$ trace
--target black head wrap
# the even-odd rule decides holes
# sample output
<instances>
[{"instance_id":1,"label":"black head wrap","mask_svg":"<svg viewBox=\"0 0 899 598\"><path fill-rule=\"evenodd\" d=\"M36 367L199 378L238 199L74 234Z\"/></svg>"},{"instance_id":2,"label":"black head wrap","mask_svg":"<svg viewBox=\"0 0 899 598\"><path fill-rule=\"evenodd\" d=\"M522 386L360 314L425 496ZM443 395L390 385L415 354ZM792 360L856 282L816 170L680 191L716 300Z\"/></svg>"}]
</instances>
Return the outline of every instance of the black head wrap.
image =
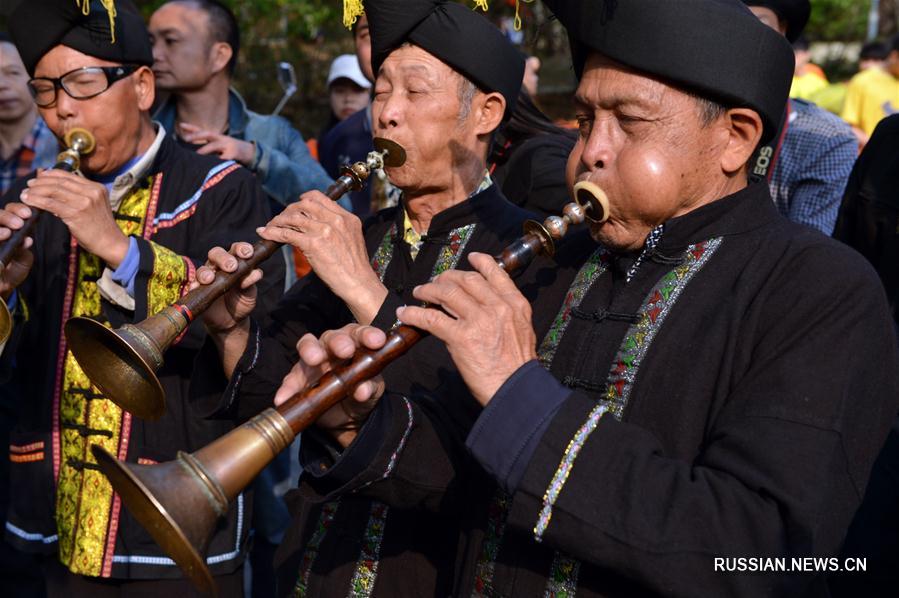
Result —
<instances>
[{"instance_id":1,"label":"black head wrap","mask_svg":"<svg viewBox=\"0 0 899 598\"><path fill-rule=\"evenodd\" d=\"M810 17L811 7L809 0L743 0L746 5L750 6L755 6L768 8L777 14L779 18L787 24L786 37L791 43L796 41L802 33Z\"/></svg>"},{"instance_id":2,"label":"black head wrap","mask_svg":"<svg viewBox=\"0 0 899 598\"><path fill-rule=\"evenodd\" d=\"M588 52L594 51L634 69L684 88L701 96L731 106L745 106L757 111L765 126L763 142L776 134L783 116L794 69L794 53L784 37L758 20L740 0L553 0L544 0L568 31L576 74L580 79Z\"/></svg>"},{"instance_id":3,"label":"black head wrap","mask_svg":"<svg viewBox=\"0 0 899 598\"><path fill-rule=\"evenodd\" d=\"M58 45L64 45L95 58L119 63L151 66L153 62L152 51L146 26L141 16L130 0L24 0L9 19L9 30L29 74L33 76L36 65L47 52Z\"/></svg>"},{"instance_id":4,"label":"black head wrap","mask_svg":"<svg viewBox=\"0 0 899 598\"><path fill-rule=\"evenodd\" d=\"M391 52L407 41L420 47L449 65L484 91L502 93L506 102L506 118L514 110L524 71L524 57L492 23L466 6L444 0L366 0L365 7L372 43L372 66L375 74Z\"/></svg>"}]
</instances>

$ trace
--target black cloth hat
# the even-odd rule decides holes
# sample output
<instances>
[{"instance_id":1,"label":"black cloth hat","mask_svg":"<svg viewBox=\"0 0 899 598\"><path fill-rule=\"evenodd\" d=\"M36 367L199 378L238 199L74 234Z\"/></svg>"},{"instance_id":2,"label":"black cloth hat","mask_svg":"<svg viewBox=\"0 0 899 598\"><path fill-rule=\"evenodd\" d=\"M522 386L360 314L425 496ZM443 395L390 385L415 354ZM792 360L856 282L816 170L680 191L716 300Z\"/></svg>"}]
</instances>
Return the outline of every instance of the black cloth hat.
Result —
<instances>
[{"instance_id":1,"label":"black cloth hat","mask_svg":"<svg viewBox=\"0 0 899 598\"><path fill-rule=\"evenodd\" d=\"M441 60L468 78L481 89L502 94L506 102L506 118L514 111L524 72L524 57L492 23L466 6L444 0L365 0L365 10L368 20L372 45L372 66L375 74L391 52L407 41L420 47Z\"/></svg>"},{"instance_id":2,"label":"black cloth hat","mask_svg":"<svg viewBox=\"0 0 899 598\"><path fill-rule=\"evenodd\" d=\"M795 58L791 47L784 37L758 20L740 0L556 0L544 0L568 31L576 74L580 79L588 52L594 51L627 66L729 106L745 106L753 109L761 116L764 126L763 142L776 134L783 116L793 75Z\"/></svg>"},{"instance_id":3,"label":"black cloth hat","mask_svg":"<svg viewBox=\"0 0 899 598\"><path fill-rule=\"evenodd\" d=\"M751 6L755 6L768 8L777 14L780 19L786 22L787 26L785 36L791 43L796 41L802 33L810 17L811 11L811 5L809 0L743 0L746 5Z\"/></svg>"},{"instance_id":4,"label":"black cloth hat","mask_svg":"<svg viewBox=\"0 0 899 598\"><path fill-rule=\"evenodd\" d=\"M27 0L22 2L11 16L9 22L9 31L29 74L33 76L36 65L47 52L58 45L64 45L93 57L119 63L151 66L153 62L152 50L146 25L131 0L108 0L104 3L98 0Z\"/></svg>"}]
</instances>

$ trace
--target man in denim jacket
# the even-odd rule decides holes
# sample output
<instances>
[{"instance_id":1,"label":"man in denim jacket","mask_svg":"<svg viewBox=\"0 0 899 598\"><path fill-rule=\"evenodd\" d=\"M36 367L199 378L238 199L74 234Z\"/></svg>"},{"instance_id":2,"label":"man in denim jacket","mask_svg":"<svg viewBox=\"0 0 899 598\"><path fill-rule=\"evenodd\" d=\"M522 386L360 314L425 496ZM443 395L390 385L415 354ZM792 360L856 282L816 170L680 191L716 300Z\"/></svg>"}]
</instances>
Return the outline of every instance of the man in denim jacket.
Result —
<instances>
[{"instance_id":1,"label":"man in denim jacket","mask_svg":"<svg viewBox=\"0 0 899 598\"><path fill-rule=\"evenodd\" d=\"M281 117L258 114L247 109L245 102L230 85L239 49L239 32L233 14L220 3L209 0L172 0L158 9L151 17L149 27L153 49L157 89L171 92L171 97L157 109L154 118L182 141L195 146L200 154L217 154L224 159L234 159L256 173L265 191L273 200L272 211L277 213L304 192L314 189L324 191L333 181L311 155L301 134ZM293 268L288 268L288 287L292 282ZM343 200L343 206L350 210L349 200Z\"/></svg>"}]
</instances>

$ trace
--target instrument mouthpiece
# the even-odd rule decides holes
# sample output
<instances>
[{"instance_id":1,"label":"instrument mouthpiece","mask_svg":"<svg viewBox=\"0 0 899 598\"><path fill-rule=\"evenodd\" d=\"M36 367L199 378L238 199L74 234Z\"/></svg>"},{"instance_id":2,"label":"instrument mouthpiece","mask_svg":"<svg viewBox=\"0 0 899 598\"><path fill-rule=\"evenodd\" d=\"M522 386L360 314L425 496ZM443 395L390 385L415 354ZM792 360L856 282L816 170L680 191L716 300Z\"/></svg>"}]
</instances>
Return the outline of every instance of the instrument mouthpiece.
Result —
<instances>
[{"instance_id":1,"label":"instrument mouthpiece","mask_svg":"<svg viewBox=\"0 0 899 598\"><path fill-rule=\"evenodd\" d=\"M588 181L580 181L573 186L574 193L576 202L583 208L585 218L589 221L595 224L600 224L606 221L609 216L609 201L605 192L597 185Z\"/></svg>"}]
</instances>

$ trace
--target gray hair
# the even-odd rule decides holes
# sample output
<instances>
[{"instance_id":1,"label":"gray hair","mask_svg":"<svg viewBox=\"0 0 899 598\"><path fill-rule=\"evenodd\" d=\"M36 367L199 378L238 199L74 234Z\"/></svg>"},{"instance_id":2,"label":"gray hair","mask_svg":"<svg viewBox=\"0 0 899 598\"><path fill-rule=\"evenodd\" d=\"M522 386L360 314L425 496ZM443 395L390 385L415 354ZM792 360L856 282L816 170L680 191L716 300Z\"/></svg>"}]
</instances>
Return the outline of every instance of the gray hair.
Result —
<instances>
[{"instance_id":1,"label":"gray hair","mask_svg":"<svg viewBox=\"0 0 899 598\"><path fill-rule=\"evenodd\" d=\"M475 84L465 76L460 74L460 80L458 88L458 97L460 104L460 108L458 118L459 122L464 122L470 114L473 100L476 94L479 90Z\"/></svg>"},{"instance_id":2,"label":"gray hair","mask_svg":"<svg viewBox=\"0 0 899 598\"><path fill-rule=\"evenodd\" d=\"M724 105L717 101L696 95L691 93L696 103L701 123L704 127L710 125L725 113L727 109Z\"/></svg>"}]
</instances>

